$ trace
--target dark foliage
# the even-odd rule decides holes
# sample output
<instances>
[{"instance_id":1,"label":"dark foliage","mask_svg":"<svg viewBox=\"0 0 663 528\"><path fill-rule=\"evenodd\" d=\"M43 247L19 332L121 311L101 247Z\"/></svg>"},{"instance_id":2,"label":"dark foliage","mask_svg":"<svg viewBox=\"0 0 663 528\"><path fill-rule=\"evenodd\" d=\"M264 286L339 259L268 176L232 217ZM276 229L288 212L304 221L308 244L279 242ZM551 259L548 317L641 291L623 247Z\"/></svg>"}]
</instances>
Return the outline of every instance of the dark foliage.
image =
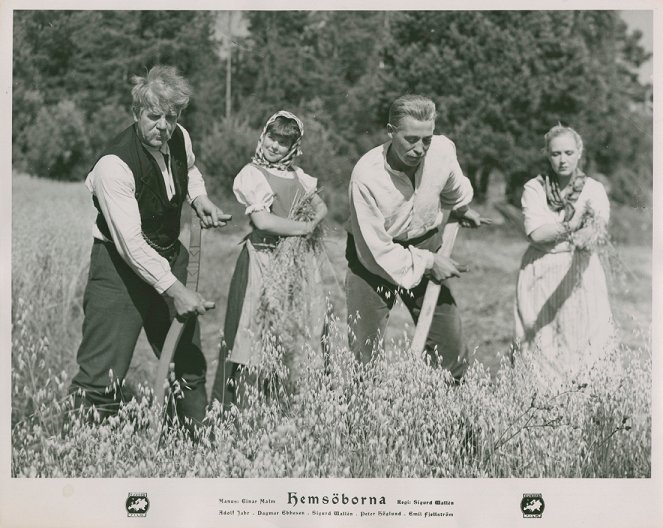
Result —
<instances>
[{"instance_id":1,"label":"dark foliage","mask_svg":"<svg viewBox=\"0 0 663 528\"><path fill-rule=\"evenodd\" d=\"M354 162L370 148L385 140L384 128L389 102L402 93L418 92L431 96L439 106L438 130L455 140L462 166L472 180L479 199L487 193L490 174L496 170L507 176L507 196L516 202L522 183L546 166L541 151L543 134L558 121L573 126L584 136L586 170L607 176L614 201L637 206L650 204L652 181L652 140L651 87L639 83L636 69L650 57L639 44L640 33L630 33L615 11L332 11L245 11L240 18L246 30L229 36L222 21L225 12L177 11L15 11L14 18L13 109L13 163L36 175L58 179L82 179L101 146L129 120L131 78L158 63L174 64L193 83L195 94L180 122L189 129L199 161L216 193L227 197L234 174L251 156L262 124L275 110L288 109L303 116L306 128L304 168L319 179L328 193L343 197ZM232 118L226 117L226 50L232 53Z\"/></svg>"}]
</instances>

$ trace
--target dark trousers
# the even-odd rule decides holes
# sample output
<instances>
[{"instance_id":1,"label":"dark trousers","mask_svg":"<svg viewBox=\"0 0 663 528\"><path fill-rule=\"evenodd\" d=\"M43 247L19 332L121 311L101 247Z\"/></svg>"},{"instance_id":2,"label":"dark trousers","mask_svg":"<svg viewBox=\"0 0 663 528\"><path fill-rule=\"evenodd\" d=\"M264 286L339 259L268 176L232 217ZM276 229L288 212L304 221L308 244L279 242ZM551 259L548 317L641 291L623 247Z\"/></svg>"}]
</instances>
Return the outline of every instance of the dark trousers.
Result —
<instances>
[{"instance_id":1,"label":"dark trousers","mask_svg":"<svg viewBox=\"0 0 663 528\"><path fill-rule=\"evenodd\" d=\"M129 268L112 244L95 240L92 249L89 275L84 297L84 316L82 341L76 357L80 369L71 382L70 392L84 391L84 395L76 394L76 405L94 405L103 417L116 413L120 402L126 400L128 395L123 392L121 384L127 373L141 329L145 330L147 338L156 356L159 357L169 328L175 314L172 304L168 302ZM187 322L174 357L175 374L183 390L184 398L177 401L177 412L180 419L187 417L196 422L202 421L205 415L207 402L205 384L206 362L201 349L199 324L195 318ZM171 260L171 268L177 279L185 283L188 253L183 246ZM115 382L111 384L110 371Z\"/></svg>"},{"instance_id":2,"label":"dark trousers","mask_svg":"<svg viewBox=\"0 0 663 528\"><path fill-rule=\"evenodd\" d=\"M348 323L349 345L358 361L366 364L380 347L389 319L389 315L398 295L406 306L416 325L428 282L426 277L415 287L409 290L405 290L370 272L362 265L357 256L353 238L349 234L346 255L348 262L346 281L346 298L348 313ZM443 282L426 342L425 350L431 366L448 369L456 380L461 379L468 367L468 352L463 339L461 321L455 301L449 288ZM439 236L426 236L415 242L415 246L436 251L439 247Z\"/></svg>"}]
</instances>

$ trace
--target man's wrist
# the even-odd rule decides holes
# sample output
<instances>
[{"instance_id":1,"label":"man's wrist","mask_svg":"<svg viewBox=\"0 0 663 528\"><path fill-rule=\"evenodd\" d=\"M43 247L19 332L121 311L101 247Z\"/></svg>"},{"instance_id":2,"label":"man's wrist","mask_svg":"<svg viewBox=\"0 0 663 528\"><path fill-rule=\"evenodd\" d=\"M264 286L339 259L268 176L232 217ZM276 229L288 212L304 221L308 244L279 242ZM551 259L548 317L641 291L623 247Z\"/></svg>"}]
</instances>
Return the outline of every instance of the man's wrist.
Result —
<instances>
[{"instance_id":1,"label":"man's wrist","mask_svg":"<svg viewBox=\"0 0 663 528\"><path fill-rule=\"evenodd\" d=\"M162 281L162 284L156 284L155 289L162 295L172 298L174 298L175 295L179 286L184 286L181 282L177 280L175 276L172 274Z\"/></svg>"},{"instance_id":2,"label":"man's wrist","mask_svg":"<svg viewBox=\"0 0 663 528\"><path fill-rule=\"evenodd\" d=\"M469 205L463 205L453 210L453 213L459 218L464 216L470 209Z\"/></svg>"},{"instance_id":3,"label":"man's wrist","mask_svg":"<svg viewBox=\"0 0 663 528\"><path fill-rule=\"evenodd\" d=\"M201 197L205 197L207 196L205 193L201 193L192 198L190 203L192 207L196 208L198 204L197 203Z\"/></svg>"},{"instance_id":4,"label":"man's wrist","mask_svg":"<svg viewBox=\"0 0 663 528\"><path fill-rule=\"evenodd\" d=\"M430 251L426 251L426 258L425 269L428 270L432 269L434 265L435 258L435 254L434 253Z\"/></svg>"}]
</instances>

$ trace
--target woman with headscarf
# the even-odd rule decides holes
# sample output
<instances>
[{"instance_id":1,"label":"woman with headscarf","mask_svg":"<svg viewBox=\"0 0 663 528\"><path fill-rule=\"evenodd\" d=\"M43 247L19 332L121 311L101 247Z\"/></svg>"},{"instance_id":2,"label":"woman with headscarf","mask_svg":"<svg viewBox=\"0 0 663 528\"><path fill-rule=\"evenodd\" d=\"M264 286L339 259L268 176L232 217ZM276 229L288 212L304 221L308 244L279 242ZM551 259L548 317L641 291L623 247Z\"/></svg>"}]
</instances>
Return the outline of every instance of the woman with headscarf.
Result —
<instances>
[{"instance_id":1,"label":"woman with headscarf","mask_svg":"<svg viewBox=\"0 0 663 528\"><path fill-rule=\"evenodd\" d=\"M301 120L287 111L280 111L270 117L263 129L252 161L244 166L234 180L233 189L236 198L245 208L245 214L249 216L252 230L245 239L230 285L218 368L211 398L221 401L226 409L236 402L242 378L251 377L260 366L264 338L259 315L263 290L263 279L273 263L274 250L282 237L309 236L327 213L327 207L316 191L317 179L308 175L293 162L301 155L301 143L304 130ZM291 218L292 206L307 195L311 197L311 203L314 213L308 222ZM311 292L310 299L319 300L323 295Z\"/></svg>"},{"instance_id":2,"label":"woman with headscarf","mask_svg":"<svg viewBox=\"0 0 663 528\"><path fill-rule=\"evenodd\" d=\"M525 184L522 199L525 230L530 244L523 257L518 278L516 300L516 334L524 350L531 352L537 372L544 380L577 379L609 345L614 333L605 275L597 251L601 242L606 240L610 208L606 191L600 182L586 175L578 166L584 149L580 135L572 128L556 125L545 136L545 152L551 168Z\"/></svg>"}]
</instances>

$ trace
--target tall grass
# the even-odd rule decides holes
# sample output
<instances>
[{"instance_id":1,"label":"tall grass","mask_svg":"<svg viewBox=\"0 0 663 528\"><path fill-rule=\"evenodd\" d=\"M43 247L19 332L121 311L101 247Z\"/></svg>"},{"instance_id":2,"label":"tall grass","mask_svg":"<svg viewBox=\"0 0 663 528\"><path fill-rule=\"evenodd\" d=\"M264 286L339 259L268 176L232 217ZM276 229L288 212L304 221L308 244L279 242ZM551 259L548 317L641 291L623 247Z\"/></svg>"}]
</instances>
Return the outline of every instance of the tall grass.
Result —
<instances>
[{"instance_id":1,"label":"tall grass","mask_svg":"<svg viewBox=\"0 0 663 528\"><path fill-rule=\"evenodd\" d=\"M445 477L642 477L650 476L651 430L651 344L649 339L650 269L639 248L624 253L638 280L629 285L630 290L615 292L615 314L623 330L621 344L583 378L552 389L538 386L526 356L512 366L497 353L508 348L511 319L511 291L522 246L507 239L464 233L456 247L459 260L473 264L474 272L496 286L487 291L480 281L460 281L456 294L475 361L461 387L450 385L442 372L431 369L408 351L409 330L395 310L385 354L366 367L358 366L347 349L342 309L333 318L325 366L303 371L297 393L284 406L249 388L249 405L224 417L220 408L213 408L194 442L176 429L167 430L158 449L160 431L147 425L160 422L149 389L142 388L118 416L96 426L77 419L66 397L66 385L75 368L75 350L80 334L80 304L88 257L93 212L82 186L16 178L14 183L12 357L12 474L17 477ZM206 235L201 291L226 292L237 242L243 233ZM216 299L221 309L214 319L202 318L204 346L213 376L223 300ZM333 239L329 245L331 262L342 266L342 241ZM29 214L37 203L41 217Z\"/></svg>"},{"instance_id":2,"label":"tall grass","mask_svg":"<svg viewBox=\"0 0 663 528\"><path fill-rule=\"evenodd\" d=\"M313 306L323 306L319 298L322 294L322 289L316 283L316 268L322 252L322 227L317 223L313 232L305 236L293 236L280 238L270 256L269 264L263 271L259 305L256 316L260 328L262 347L260 360L257 366L262 375L281 377L289 386L295 383L301 355L297 348L301 348L305 340L314 341L320 332L319 328L313 328L318 321L322 327L322 313L317 313ZM297 194L289 212L289 218L299 221L311 222L315 216L314 198L318 191L310 191L303 194Z\"/></svg>"},{"instance_id":3,"label":"tall grass","mask_svg":"<svg viewBox=\"0 0 663 528\"><path fill-rule=\"evenodd\" d=\"M441 371L432 369L408 351L408 340L392 341L386 354L367 366L359 366L343 343L343 337L335 331L326 369L308 369L300 378L300 390L285 406L249 386L248 404L223 416L220 407L212 408L194 443L175 429L167 432L157 450L158 430L146 426L157 411L146 388L113 419L95 426L75 418L67 404L60 401L62 387L58 378L37 393L34 411L16 424L12 433L12 471L15 476L180 477L648 477L650 473L650 361L627 362L627 369L615 377L612 365L623 362L631 351L618 348L584 377L582 383L572 380L553 389L541 389L532 375L532 362L522 357L513 368L505 362L495 378L475 362L464 383L456 387ZM19 348L16 359L26 365L16 371L15 384L33 375L47 349L37 342L27 343L31 348ZM18 341L23 339L19 322L15 330ZM55 417L67 415L67 422ZM34 354L36 361L25 361Z\"/></svg>"}]
</instances>

